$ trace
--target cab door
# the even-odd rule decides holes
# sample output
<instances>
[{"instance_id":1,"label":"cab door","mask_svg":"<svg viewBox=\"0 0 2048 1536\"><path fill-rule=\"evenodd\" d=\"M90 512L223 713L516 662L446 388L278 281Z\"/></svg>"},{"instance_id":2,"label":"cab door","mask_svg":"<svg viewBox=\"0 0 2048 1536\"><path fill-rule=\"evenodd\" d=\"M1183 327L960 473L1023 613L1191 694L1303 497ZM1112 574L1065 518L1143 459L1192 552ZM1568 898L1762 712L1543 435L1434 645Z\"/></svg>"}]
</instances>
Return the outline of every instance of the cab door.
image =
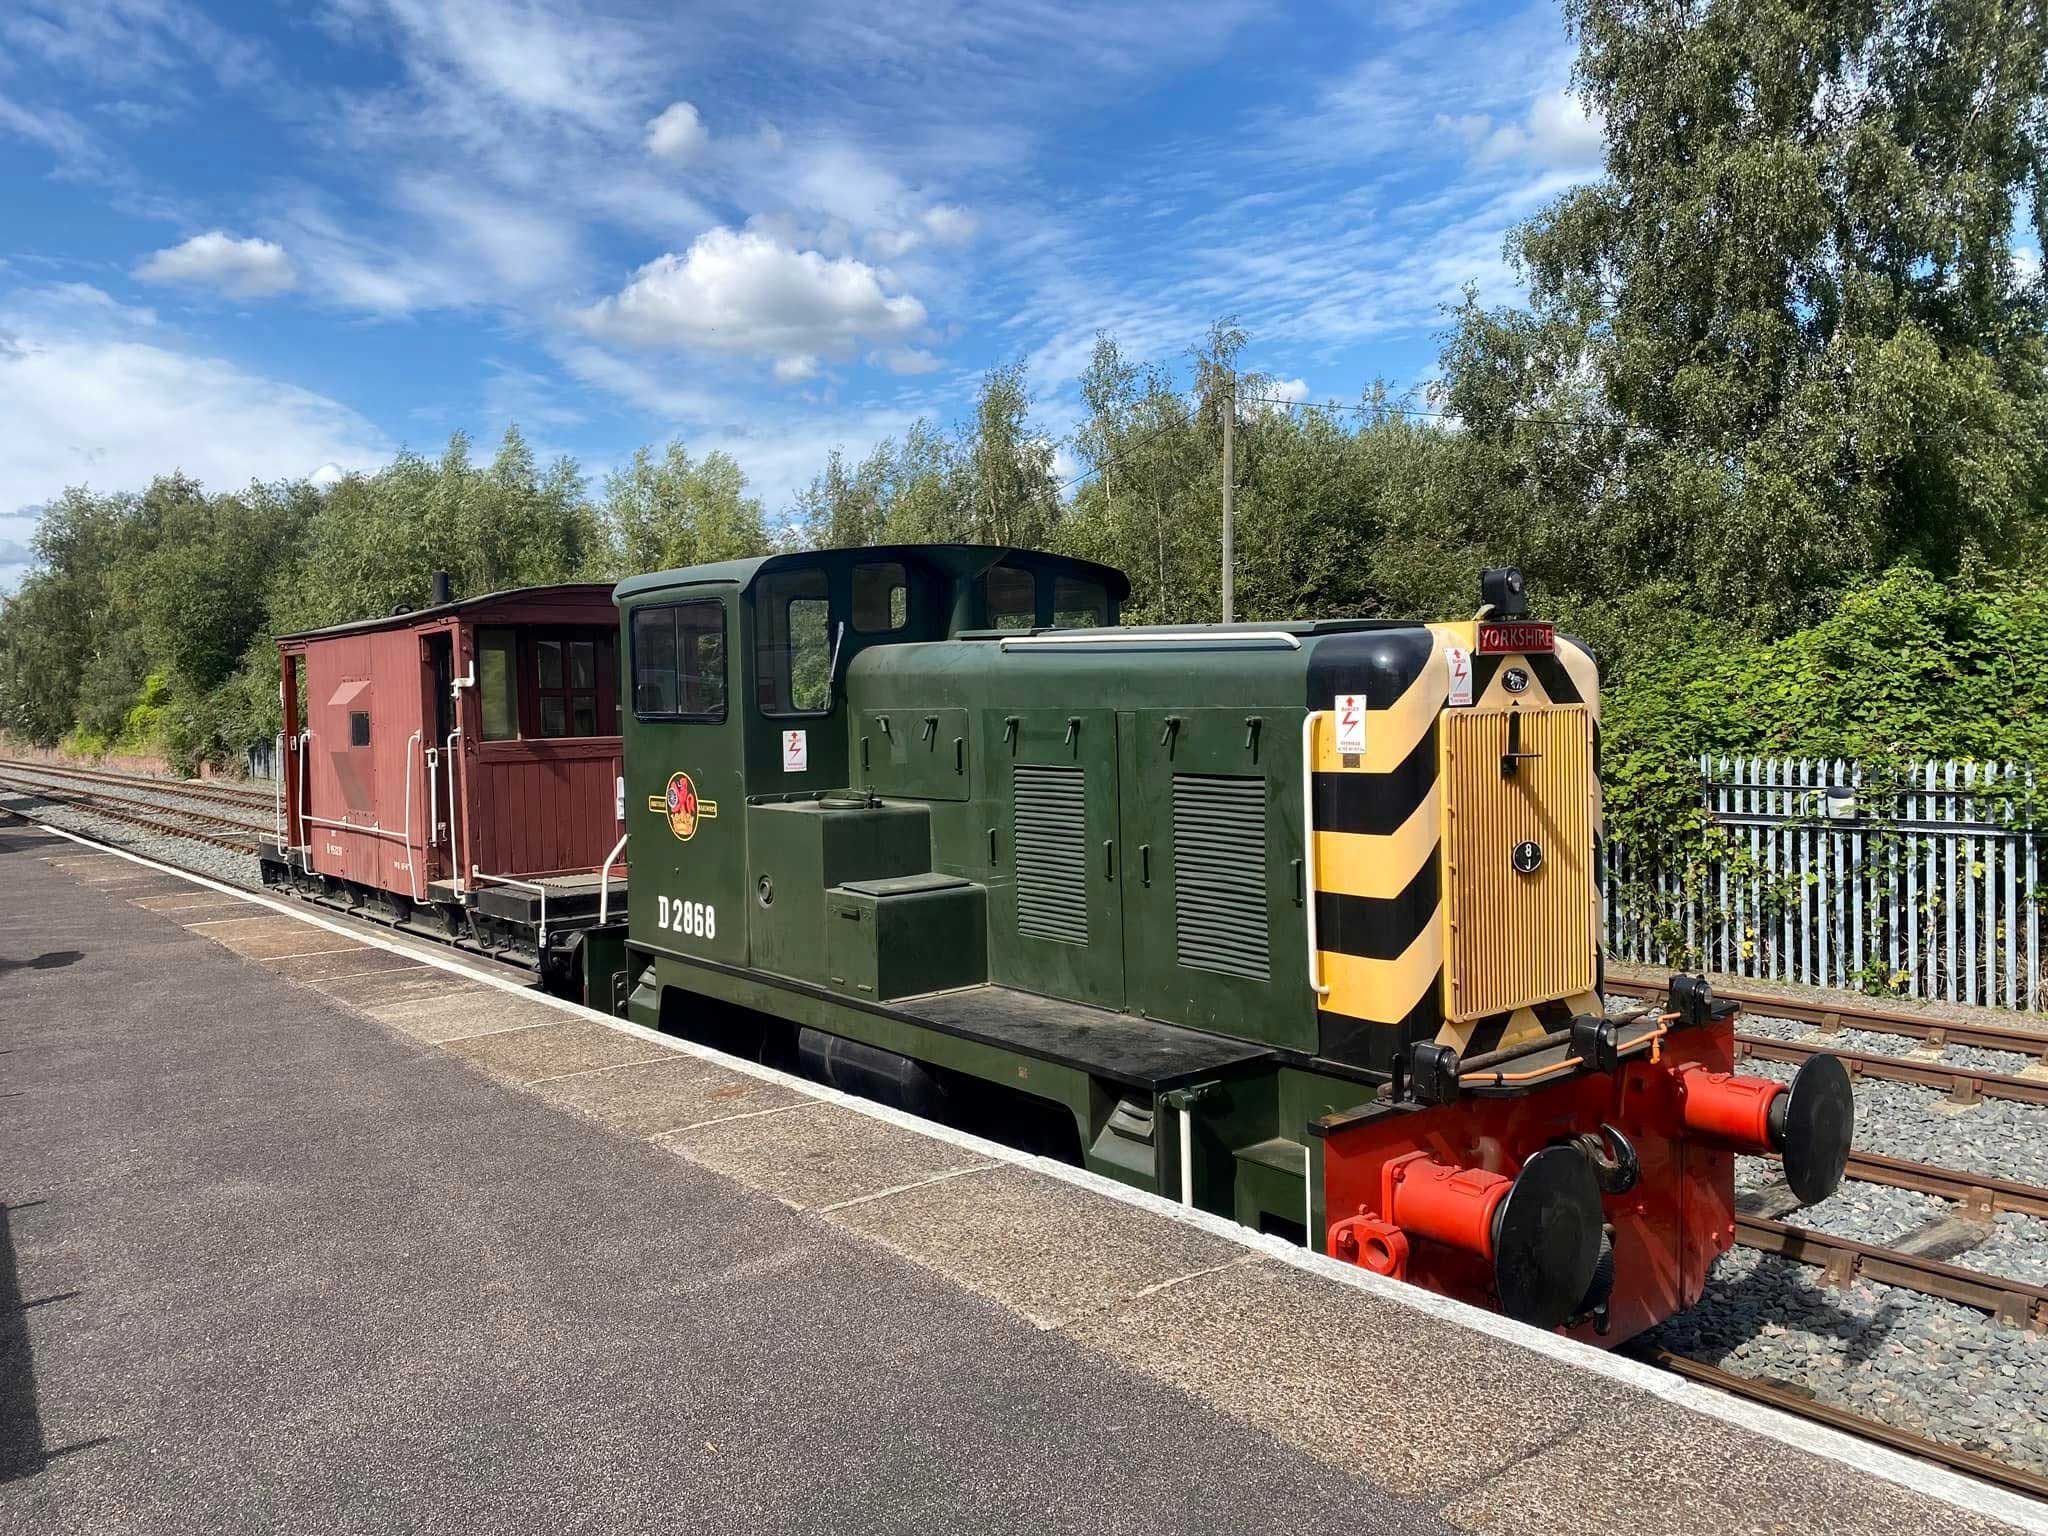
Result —
<instances>
[{"instance_id":1,"label":"cab door","mask_svg":"<svg viewBox=\"0 0 2048 1536\"><path fill-rule=\"evenodd\" d=\"M1309 1051L1315 1044L1315 1018L1306 979L1305 877L1301 835L1299 713L1238 708L1123 712L1119 718L1122 837L1129 871L1123 890L1129 1006L1154 1018Z\"/></svg>"},{"instance_id":2,"label":"cab door","mask_svg":"<svg viewBox=\"0 0 2048 1536\"><path fill-rule=\"evenodd\" d=\"M1124 946L1118 813L1117 716L1105 709L1026 709L982 711L980 739L990 745L981 758L981 799L992 807L989 848L992 920L991 980L1046 995L1117 1009L1124 998Z\"/></svg>"}]
</instances>

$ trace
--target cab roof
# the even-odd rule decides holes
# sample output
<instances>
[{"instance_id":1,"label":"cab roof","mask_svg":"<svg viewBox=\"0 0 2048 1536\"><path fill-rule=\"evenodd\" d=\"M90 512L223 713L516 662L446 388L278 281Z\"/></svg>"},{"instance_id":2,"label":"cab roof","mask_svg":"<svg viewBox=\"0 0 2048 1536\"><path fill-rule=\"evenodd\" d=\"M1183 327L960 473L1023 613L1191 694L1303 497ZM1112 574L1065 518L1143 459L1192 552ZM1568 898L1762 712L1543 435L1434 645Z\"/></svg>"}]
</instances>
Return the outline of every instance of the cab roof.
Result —
<instances>
[{"instance_id":1,"label":"cab roof","mask_svg":"<svg viewBox=\"0 0 2048 1536\"><path fill-rule=\"evenodd\" d=\"M934 567L957 580L974 579L1002 562L1065 570L1099 581L1119 603L1129 594L1129 579L1114 567L1074 557L1005 546L946 543L881 545L804 551L719 562L627 577L618 583L612 594L615 604L651 592L696 585L730 585L744 592L762 575L778 569L813 567L824 563L896 559Z\"/></svg>"}]
</instances>

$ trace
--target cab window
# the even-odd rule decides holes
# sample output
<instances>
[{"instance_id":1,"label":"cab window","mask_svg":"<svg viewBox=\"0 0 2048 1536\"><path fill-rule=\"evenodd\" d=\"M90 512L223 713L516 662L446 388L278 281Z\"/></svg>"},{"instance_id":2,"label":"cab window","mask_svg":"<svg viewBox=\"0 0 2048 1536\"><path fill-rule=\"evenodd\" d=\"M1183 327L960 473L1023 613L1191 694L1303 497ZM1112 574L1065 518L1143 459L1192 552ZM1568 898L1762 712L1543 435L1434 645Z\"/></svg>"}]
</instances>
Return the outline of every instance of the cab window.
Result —
<instances>
[{"instance_id":1,"label":"cab window","mask_svg":"<svg viewBox=\"0 0 2048 1536\"><path fill-rule=\"evenodd\" d=\"M700 599L678 604L638 608L632 621L632 666L634 706L636 718L715 722L726 718L727 676L723 603L717 599Z\"/></svg>"},{"instance_id":2,"label":"cab window","mask_svg":"<svg viewBox=\"0 0 2048 1536\"><path fill-rule=\"evenodd\" d=\"M886 633L902 628L907 621L908 580L906 568L901 562L871 562L855 565L852 581L852 619L854 630L866 634Z\"/></svg>"},{"instance_id":3,"label":"cab window","mask_svg":"<svg viewBox=\"0 0 2048 1536\"><path fill-rule=\"evenodd\" d=\"M1054 581L1053 623L1055 627L1102 627L1108 625L1108 601L1106 589L1100 582L1059 575Z\"/></svg>"},{"instance_id":4,"label":"cab window","mask_svg":"<svg viewBox=\"0 0 2048 1536\"><path fill-rule=\"evenodd\" d=\"M987 627L998 629L1030 629L1036 625L1036 612L1034 578L1029 570L1005 564L997 564L984 577L987 602Z\"/></svg>"},{"instance_id":5,"label":"cab window","mask_svg":"<svg viewBox=\"0 0 2048 1536\"><path fill-rule=\"evenodd\" d=\"M823 570L780 571L757 582L755 600L757 696L760 709L767 715L819 714L831 709L832 642L828 580Z\"/></svg>"}]
</instances>

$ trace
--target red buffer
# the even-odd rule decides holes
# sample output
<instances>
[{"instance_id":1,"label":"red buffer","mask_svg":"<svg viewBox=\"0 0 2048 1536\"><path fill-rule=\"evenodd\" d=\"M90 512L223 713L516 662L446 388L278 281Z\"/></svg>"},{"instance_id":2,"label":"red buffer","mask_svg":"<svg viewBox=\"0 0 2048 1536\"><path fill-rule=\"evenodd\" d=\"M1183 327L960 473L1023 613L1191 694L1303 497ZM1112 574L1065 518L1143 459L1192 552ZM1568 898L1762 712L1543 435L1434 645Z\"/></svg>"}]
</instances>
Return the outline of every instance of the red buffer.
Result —
<instances>
[{"instance_id":1,"label":"red buffer","mask_svg":"<svg viewBox=\"0 0 2048 1536\"><path fill-rule=\"evenodd\" d=\"M1839 1185L1852 1129L1853 1103L1847 1073L1833 1057L1813 1057L1792 1086L1732 1073L1735 1009L1714 1009L1704 982L1681 977L1680 1010L1625 1023L1591 1018L1577 1020L1554 1078L1522 1091L1482 1098L1460 1082L1453 1063L1433 1105L1379 1104L1324 1120L1327 1249L1335 1257L1597 1343L1617 1344L1698 1300L1713 1261L1734 1242L1734 1155L1781 1153L1791 1188L1809 1204Z\"/></svg>"}]
</instances>

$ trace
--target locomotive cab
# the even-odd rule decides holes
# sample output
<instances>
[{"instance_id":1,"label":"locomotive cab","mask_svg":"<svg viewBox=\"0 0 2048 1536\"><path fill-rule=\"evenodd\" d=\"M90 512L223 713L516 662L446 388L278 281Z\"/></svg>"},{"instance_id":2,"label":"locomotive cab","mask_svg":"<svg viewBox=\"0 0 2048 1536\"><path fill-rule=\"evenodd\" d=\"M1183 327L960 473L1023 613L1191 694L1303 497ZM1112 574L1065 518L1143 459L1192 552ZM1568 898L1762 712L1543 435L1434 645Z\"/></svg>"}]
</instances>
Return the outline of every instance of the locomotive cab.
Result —
<instances>
[{"instance_id":1,"label":"locomotive cab","mask_svg":"<svg viewBox=\"0 0 2048 1536\"><path fill-rule=\"evenodd\" d=\"M633 867L624 1008L631 1016L1079 1161L1094 1170L1532 1322L1613 1343L1690 1304L1733 1235L1733 1154L1781 1152L1802 1195L1833 1188L1848 1141L1847 1083L1823 1069L1794 1089L1732 1075L1732 1014L1688 982L1667 1008L1609 1019L1600 994L1598 674L1591 654L1528 613L1519 573L1487 572L1482 613L1448 624L1363 620L1153 627L1119 625L1125 578L1092 563L984 546L906 546L778 556L637 577L616 588L627 677L624 804Z\"/></svg>"}]
</instances>

